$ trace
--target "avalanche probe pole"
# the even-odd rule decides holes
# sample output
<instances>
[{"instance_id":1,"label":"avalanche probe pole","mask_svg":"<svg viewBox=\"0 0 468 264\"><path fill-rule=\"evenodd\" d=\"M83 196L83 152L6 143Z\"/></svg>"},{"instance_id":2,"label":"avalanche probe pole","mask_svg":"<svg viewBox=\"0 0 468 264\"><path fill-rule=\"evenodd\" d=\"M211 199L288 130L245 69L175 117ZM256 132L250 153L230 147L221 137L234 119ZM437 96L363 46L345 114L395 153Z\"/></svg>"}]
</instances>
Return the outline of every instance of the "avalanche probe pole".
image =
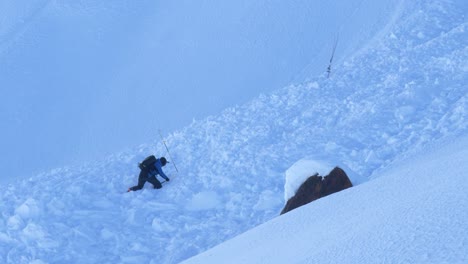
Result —
<instances>
[{"instance_id":1,"label":"avalanche probe pole","mask_svg":"<svg viewBox=\"0 0 468 264\"><path fill-rule=\"evenodd\" d=\"M161 130L159 130L159 133L162 141L166 149L172 164L173 164L177 173L178 173L178 170L175 163L170 154L170 152L164 139L162 135Z\"/></svg>"},{"instance_id":2,"label":"avalanche probe pole","mask_svg":"<svg viewBox=\"0 0 468 264\"><path fill-rule=\"evenodd\" d=\"M332 63L334 56L336 48L338 41L338 34L335 39L334 45L333 47L332 54L330 59L328 68L327 69L327 78L329 78L331 73L331 69Z\"/></svg>"}]
</instances>

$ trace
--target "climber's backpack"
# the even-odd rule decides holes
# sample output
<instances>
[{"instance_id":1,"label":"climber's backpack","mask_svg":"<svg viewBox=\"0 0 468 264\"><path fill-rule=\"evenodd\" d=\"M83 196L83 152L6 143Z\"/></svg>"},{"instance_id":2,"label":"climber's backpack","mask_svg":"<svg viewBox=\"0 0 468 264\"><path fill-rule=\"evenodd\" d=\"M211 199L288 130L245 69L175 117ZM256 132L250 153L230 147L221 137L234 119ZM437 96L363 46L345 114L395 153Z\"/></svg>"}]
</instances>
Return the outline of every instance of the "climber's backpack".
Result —
<instances>
[{"instance_id":1,"label":"climber's backpack","mask_svg":"<svg viewBox=\"0 0 468 264\"><path fill-rule=\"evenodd\" d=\"M153 170L155 169L154 165L157 160L154 155L151 155L146 158L140 163L139 164L139 168L142 170L149 170L147 171Z\"/></svg>"}]
</instances>

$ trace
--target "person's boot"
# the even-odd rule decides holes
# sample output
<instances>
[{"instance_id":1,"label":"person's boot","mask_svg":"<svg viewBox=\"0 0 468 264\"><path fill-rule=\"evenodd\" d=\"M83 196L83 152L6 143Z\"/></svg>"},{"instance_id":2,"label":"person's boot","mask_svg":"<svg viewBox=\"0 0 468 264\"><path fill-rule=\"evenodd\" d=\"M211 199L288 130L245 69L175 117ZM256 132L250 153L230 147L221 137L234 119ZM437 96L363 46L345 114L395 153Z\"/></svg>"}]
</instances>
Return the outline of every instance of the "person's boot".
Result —
<instances>
[{"instance_id":1,"label":"person's boot","mask_svg":"<svg viewBox=\"0 0 468 264\"><path fill-rule=\"evenodd\" d=\"M158 181L154 184L154 189L161 189L162 188L162 184Z\"/></svg>"}]
</instances>

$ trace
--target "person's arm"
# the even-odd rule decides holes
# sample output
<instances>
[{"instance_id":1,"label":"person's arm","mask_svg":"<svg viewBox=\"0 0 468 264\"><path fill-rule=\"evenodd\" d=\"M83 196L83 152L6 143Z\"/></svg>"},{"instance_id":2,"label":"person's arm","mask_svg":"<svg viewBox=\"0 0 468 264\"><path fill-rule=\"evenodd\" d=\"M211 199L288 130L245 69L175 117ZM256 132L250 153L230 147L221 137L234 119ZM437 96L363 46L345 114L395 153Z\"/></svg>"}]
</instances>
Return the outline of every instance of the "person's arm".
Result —
<instances>
[{"instance_id":1,"label":"person's arm","mask_svg":"<svg viewBox=\"0 0 468 264\"><path fill-rule=\"evenodd\" d=\"M158 162L154 165L157 165L155 166L160 176L164 178L167 181L169 181L169 179L163 171L160 162Z\"/></svg>"}]
</instances>

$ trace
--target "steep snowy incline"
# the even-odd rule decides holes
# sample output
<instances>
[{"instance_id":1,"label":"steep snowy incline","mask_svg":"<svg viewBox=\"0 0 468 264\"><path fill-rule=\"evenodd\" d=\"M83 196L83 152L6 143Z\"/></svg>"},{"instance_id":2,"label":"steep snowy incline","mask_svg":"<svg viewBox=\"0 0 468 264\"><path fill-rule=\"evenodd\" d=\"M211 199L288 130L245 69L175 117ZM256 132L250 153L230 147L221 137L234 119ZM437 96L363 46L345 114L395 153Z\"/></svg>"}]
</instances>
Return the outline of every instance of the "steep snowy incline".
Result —
<instances>
[{"instance_id":1,"label":"steep snowy incline","mask_svg":"<svg viewBox=\"0 0 468 264\"><path fill-rule=\"evenodd\" d=\"M0 55L5 52L14 45L15 41L13 40L15 36L19 37L29 25L41 12L48 4L51 0L16 0L14 1L9 0L0 2Z\"/></svg>"},{"instance_id":2,"label":"steep snowy incline","mask_svg":"<svg viewBox=\"0 0 468 264\"><path fill-rule=\"evenodd\" d=\"M260 96L247 104L228 109L218 115L194 122L184 129L171 134L165 138L180 173L176 174L173 166L166 167L173 180L160 191L152 190L148 185L140 192L124 193L126 189L136 183L138 171L136 164L149 154L167 155L164 147L158 140L80 167L62 168L1 189L0 218L0 262L13 263L45 262L110 263L177 263L276 217L283 206L284 172L296 161L305 157L329 160L338 165L343 164L365 179L380 180L381 171L391 168L396 160L435 141L466 136L468 51L465 14L468 10L465 1L416 1L407 5L396 22L381 32L381 38L352 58L335 67L331 78L317 77L306 83L288 86L273 93ZM355 188L369 188L367 183Z\"/></svg>"},{"instance_id":3,"label":"steep snowy incline","mask_svg":"<svg viewBox=\"0 0 468 264\"><path fill-rule=\"evenodd\" d=\"M327 197L294 210L244 233L235 238L184 262L185 264L250 263L260 264L307 263L466 263L468 259L468 207L467 178L468 137L447 140L414 152L413 156L395 163L390 169L380 172L378 179Z\"/></svg>"},{"instance_id":4,"label":"steep snowy incline","mask_svg":"<svg viewBox=\"0 0 468 264\"><path fill-rule=\"evenodd\" d=\"M79 164L152 139L155 131L162 127L169 131L188 126L193 118L199 119L211 114L217 114L227 107L247 102L262 92L270 92L287 85L293 80L301 80L322 73L328 62L334 38L339 35L340 43L335 55L335 61L351 55L393 17L395 7L404 0L357 0L313 1L305 0L287 1L269 0L205 1L201 3L189 0L176 1L130 0L99 1L91 0L1 0L0 5L0 134L0 168L8 177L0 177L0 184L58 166ZM33 157L26 165L21 156L26 152Z\"/></svg>"}]
</instances>

